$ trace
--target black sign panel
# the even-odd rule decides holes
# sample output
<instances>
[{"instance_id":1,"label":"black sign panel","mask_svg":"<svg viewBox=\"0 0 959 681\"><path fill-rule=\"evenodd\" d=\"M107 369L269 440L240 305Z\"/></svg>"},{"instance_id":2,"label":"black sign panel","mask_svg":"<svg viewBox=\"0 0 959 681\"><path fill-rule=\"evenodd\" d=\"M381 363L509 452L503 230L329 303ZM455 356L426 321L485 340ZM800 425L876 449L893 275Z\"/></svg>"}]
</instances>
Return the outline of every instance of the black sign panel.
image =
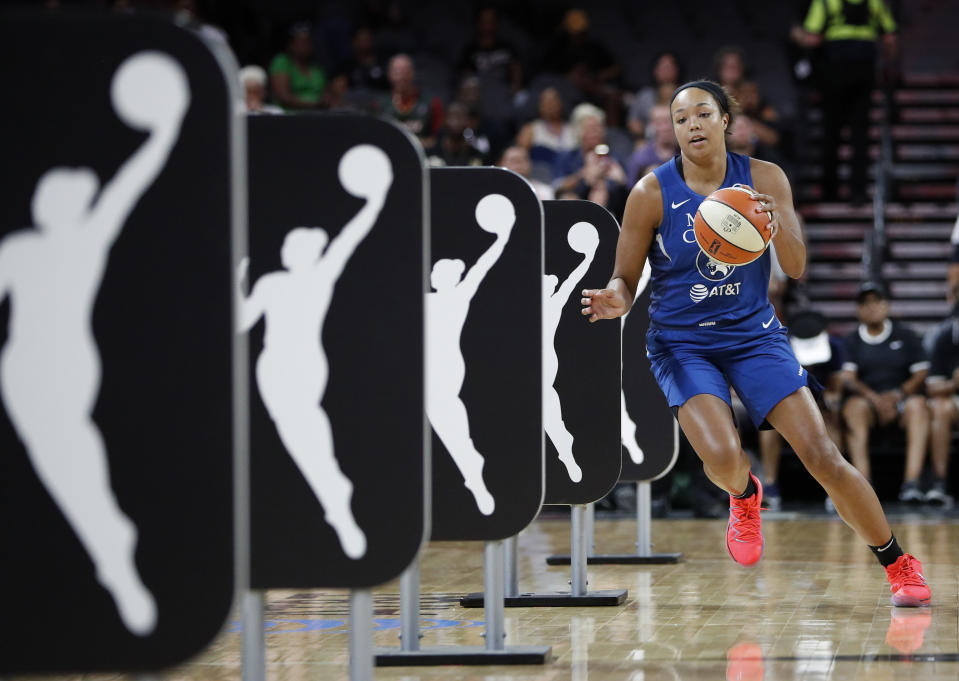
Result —
<instances>
[{"instance_id":1,"label":"black sign panel","mask_svg":"<svg viewBox=\"0 0 959 681\"><path fill-rule=\"evenodd\" d=\"M6 88L15 93L0 110L2 208L0 228L0 579L0 669L1 673L135 670L172 665L196 653L217 634L229 613L233 592L233 471L231 213L235 67L227 73L211 49L195 34L158 20L134 16L66 13L0 15L0 51Z\"/></svg>"},{"instance_id":2,"label":"black sign panel","mask_svg":"<svg viewBox=\"0 0 959 681\"><path fill-rule=\"evenodd\" d=\"M646 352L646 335L649 325L648 311L651 293L648 284L648 264L631 310L622 321L623 366L622 375L622 430L623 452L621 479L625 481L648 481L660 478L672 469L678 455L678 427L665 397L652 374Z\"/></svg>"},{"instance_id":3,"label":"black sign panel","mask_svg":"<svg viewBox=\"0 0 959 681\"><path fill-rule=\"evenodd\" d=\"M544 288L544 426L546 434L546 504L586 504L601 498L613 487L619 478L621 459L619 394L620 390L620 331L614 324L590 324L581 312L581 291L608 277L613 268L619 231L615 218L600 205L587 201L548 201L544 203L546 258Z\"/></svg>"},{"instance_id":4,"label":"black sign panel","mask_svg":"<svg viewBox=\"0 0 959 681\"><path fill-rule=\"evenodd\" d=\"M543 209L530 184L513 172L498 168L439 168L431 170L431 292L427 294L428 328L427 413L433 428L433 540L495 540L515 535L535 518L543 499L543 458L541 301L543 272Z\"/></svg>"},{"instance_id":5,"label":"black sign panel","mask_svg":"<svg viewBox=\"0 0 959 681\"><path fill-rule=\"evenodd\" d=\"M425 539L427 518L424 398L424 161L418 147L396 125L366 116L250 116L249 130L250 266L238 272L241 331L250 330L251 375L252 585L256 588L363 587L387 582L408 567Z\"/></svg>"}]
</instances>

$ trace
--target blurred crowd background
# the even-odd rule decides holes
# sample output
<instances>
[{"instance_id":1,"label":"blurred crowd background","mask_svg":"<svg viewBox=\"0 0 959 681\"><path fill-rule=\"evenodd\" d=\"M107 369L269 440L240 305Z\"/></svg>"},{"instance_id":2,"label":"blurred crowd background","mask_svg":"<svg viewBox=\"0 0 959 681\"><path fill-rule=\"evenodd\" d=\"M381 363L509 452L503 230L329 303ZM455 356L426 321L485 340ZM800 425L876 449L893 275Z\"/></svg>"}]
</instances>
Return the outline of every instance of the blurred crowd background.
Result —
<instances>
[{"instance_id":1,"label":"blurred crowd background","mask_svg":"<svg viewBox=\"0 0 959 681\"><path fill-rule=\"evenodd\" d=\"M796 282L774 271L769 295L813 367L830 390L822 408L841 448L887 499L952 509L948 463L959 418L959 315L954 303L959 289L959 227L956 194L959 171L959 55L952 33L959 22L959 4L952 0L747 0L663 2L596 0L591 2L431 0L46 0L47 11L163 12L230 47L240 64L241 109L255 115L296 115L317 111L351 111L394 118L420 140L431 165L501 165L526 176L542 199L589 198L621 218L629 188L646 172L678 153L667 103L678 83L706 77L725 85L741 104L728 139L729 149L777 163L787 172L809 242L807 275ZM802 468L777 439L743 431L743 442L765 473L768 498L802 499L820 493L808 477L788 475ZM656 487L657 510L663 515L678 502L703 515L724 514L723 500L711 494L685 441L681 465ZM628 488L608 498L607 508L629 508ZM909 360L890 373L890 353L906 346Z\"/></svg>"}]
</instances>

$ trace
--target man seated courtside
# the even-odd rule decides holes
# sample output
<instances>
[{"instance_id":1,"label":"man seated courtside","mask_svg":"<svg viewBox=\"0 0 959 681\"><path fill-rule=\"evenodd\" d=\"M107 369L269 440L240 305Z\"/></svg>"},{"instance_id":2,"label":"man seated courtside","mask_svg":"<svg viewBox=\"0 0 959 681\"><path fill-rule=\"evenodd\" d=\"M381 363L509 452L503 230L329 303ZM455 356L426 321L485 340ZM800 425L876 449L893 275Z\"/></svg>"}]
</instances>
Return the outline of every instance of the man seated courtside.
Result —
<instances>
[{"instance_id":1,"label":"man seated courtside","mask_svg":"<svg viewBox=\"0 0 959 681\"><path fill-rule=\"evenodd\" d=\"M930 427L930 418L924 395L924 383L930 365L918 335L906 326L889 318L889 299L884 286L878 282L866 282L861 286L857 299L858 328L846 338L847 360L843 367L843 383L848 396L841 411L847 430L847 446L851 462L866 478L870 479L869 443L871 430L875 428L903 428L906 435L905 472L899 495L900 502L921 503L924 497L919 482L926 454Z\"/></svg>"}]
</instances>

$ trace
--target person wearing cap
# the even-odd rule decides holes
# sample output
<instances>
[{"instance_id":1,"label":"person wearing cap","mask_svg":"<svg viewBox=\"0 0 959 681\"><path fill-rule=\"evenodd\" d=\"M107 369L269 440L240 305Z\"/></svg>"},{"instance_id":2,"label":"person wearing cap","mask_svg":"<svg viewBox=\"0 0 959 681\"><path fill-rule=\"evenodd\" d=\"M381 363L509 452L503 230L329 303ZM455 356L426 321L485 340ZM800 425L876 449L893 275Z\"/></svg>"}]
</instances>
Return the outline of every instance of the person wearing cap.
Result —
<instances>
[{"instance_id":1,"label":"person wearing cap","mask_svg":"<svg viewBox=\"0 0 959 681\"><path fill-rule=\"evenodd\" d=\"M829 436L841 451L842 445L841 423L839 416L841 401L841 371L845 356L845 348L841 338L828 332L826 318L819 312L807 309L798 311L790 316L788 328L790 344L797 359L824 388L818 403ZM767 507L772 511L781 511L781 497L778 486L778 473L782 444L782 436L776 430L759 430L759 447L765 483L764 496Z\"/></svg>"},{"instance_id":2,"label":"person wearing cap","mask_svg":"<svg viewBox=\"0 0 959 681\"><path fill-rule=\"evenodd\" d=\"M779 264L789 277L800 278L806 267L806 248L787 177L778 165L728 151L725 136L737 110L735 99L716 82L701 80L680 85L670 101L670 115L681 153L638 180L628 197L611 278L604 288L582 290L582 314L592 321L622 317L633 304L643 270L649 263L651 296L646 351L653 374L711 481L729 494L729 518L726 529L726 548L732 559L743 566L755 565L762 557L765 542L761 531L762 485L744 451L732 416L730 385L736 391L756 428L774 427L786 439L802 463L833 500L840 515L872 551L887 575L893 605L917 607L931 603L931 590L923 575L921 562L903 550L895 538L872 486L841 454L829 435L812 391L818 386L798 360L768 298L771 248L751 263L734 266L717 262L700 248L693 229L694 217L705 198L717 189L741 186L755 203L754 211L771 215L767 228ZM643 352L642 347L630 347L623 352Z\"/></svg>"},{"instance_id":3,"label":"person wearing cap","mask_svg":"<svg viewBox=\"0 0 959 681\"><path fill-rule=\"evenodd\" d=\"M860 289L857 299L858 328L846 338L847 360L843 367L843 384L849 395L842 409L842 416L847 428L847 447L853 464L868 480L870 476L869 447L870 430L876 427L902 426L906 433L906 450L905 473L899 496L900 501L912 503L924 500L919 483L927 449L930 425L929 413L923 393L924 383L930 364L918 335L910 329L889 319L888 294L879 282L866 282Z\"/></svg>"},{"instance_id":4,"label":"person wearing cap","mask_svg":"<svg viewBox=\"0 0 959 681\"><path fill-rule=\"evenodd\" d=\"M930 354L931 365L926 382L926 389L931 416L931 428L930 445L932 465L935 477L931 486L924 494L924 501L930 504L952 508L954 501L947 491L947 476L952 430L959 421L959 301L959 280L951 288L951 298L955 302L952 314L940 328Z\"/></svg>"}]
</instances>

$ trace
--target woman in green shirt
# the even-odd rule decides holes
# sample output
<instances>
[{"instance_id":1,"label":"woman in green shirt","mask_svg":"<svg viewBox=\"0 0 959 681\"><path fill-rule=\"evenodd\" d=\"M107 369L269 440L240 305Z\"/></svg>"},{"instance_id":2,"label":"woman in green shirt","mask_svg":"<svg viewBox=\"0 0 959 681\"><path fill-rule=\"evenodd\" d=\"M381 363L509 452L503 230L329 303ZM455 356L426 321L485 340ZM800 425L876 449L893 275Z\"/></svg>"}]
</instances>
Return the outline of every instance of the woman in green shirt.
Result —
<instances>
[{"instance_id":1,"label":"woman in green shirt","mask_svg":"<svg viewBox=\"0 0 959 681\"><path fill-rule=\"evenodd\" d=\"M310 23L302 22L293 25L290 30L287 50L274 58L269 69L271 87L275 101L286 110L300 110L320 108L323 104L323 96L326 84L326 77L322 69L311 61L313 50Z\"/></svg>"}]
</instances>

